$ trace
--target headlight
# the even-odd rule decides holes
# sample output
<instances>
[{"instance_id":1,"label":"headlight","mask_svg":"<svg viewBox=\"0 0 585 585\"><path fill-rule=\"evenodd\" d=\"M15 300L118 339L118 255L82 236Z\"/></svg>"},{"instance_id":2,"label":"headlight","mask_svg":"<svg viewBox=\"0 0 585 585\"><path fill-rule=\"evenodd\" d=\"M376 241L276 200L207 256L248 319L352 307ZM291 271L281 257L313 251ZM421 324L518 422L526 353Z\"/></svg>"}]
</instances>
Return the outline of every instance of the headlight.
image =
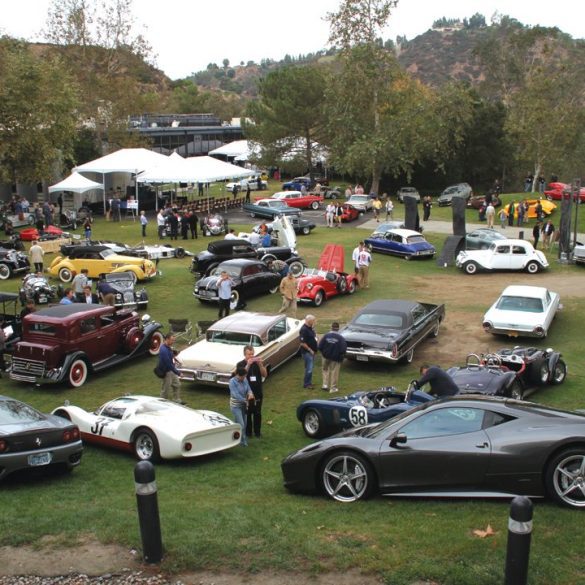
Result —
<instances>
[{"instance_id":1,"label":"headlight","mask_svg":"<svg viewBox=\"0 0 585 585\"><path fill-rule=\"evenodd\" d=\"M195 286L197 287L194 287L194 293L197 294L198 294L199 290L199 287Z\"/></svg>"},{"instance_id":2,"label":"headlight","mask_svg":"<svg viewBox=\"0 0 585 585\"><path fill-rule=\"evenodd\" d=\"M313 287L314 286L313 283L308 283L306 286L307 290L311 290Z\"/></svg>"}]
</instances>

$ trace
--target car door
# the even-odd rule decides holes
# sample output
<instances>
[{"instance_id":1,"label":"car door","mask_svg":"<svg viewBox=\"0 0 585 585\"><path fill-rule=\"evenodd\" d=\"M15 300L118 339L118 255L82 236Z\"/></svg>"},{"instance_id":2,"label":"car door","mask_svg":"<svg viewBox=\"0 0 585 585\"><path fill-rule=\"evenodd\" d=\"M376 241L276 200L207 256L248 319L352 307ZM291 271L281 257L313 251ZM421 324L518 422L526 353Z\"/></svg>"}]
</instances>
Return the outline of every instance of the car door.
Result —
<instances>
[{"instance_id":1,"label":"car door","mask_svg":"<svg viewBox=\"0 0 585 585\"><path fill-rule=\"evenodd\" d=\"M291 354L286 334L288 330L287 321L285 315L278 321L272 325L267 334L267 338L266 351L269 356L268 363L273 367L275 367L287 359ZM298 344L298 339L296 341Z\"/></svg>"},{"instance_id":2,"label":"car door","mask_svg":"<svg viewBox=\"0 0 585 585\"><path fill-rule=\"evenodd\" d=\"M109 356L109 348L101 340L99 328L99 317L95 316L89 316L79 320L75 325L78 329L78 333L76 341L76 348L84 352L88 357L92 364L98 363Z\"/></svg>"},{"instance_id":3,"label":"car door","mask_svg":"<svg viewBox=\"0 0 585 585\"><path fill-rule=\"evenodd\" d=\"M524 269L528 261L528 252L526 248L523 244L514 244L511 251L509 268L513 270L520 270Z\"/></svg>"},{"instance_id":4,"label":"car door","mask_svg":"<svg viewBox=\"0 0 585 585\"><path fill-rule=\"evenodd\" d=\"M487 268L491 268L497 270L503 270L510 269L511 248L509 244L498 244L496 243L494 247L493 252L491 258L491 267L488 266Z\"/></svg>"},{"instance_id":5,"label":"car door","mask_svg":"<svg viewBox=\"0 0 585 585\"><path fill-rule=\"evenodd\" d=\"M457 406L446 404L421 411L418 416L397 429L380 445L378 469L382 491L396 491L401 488L424 489L469 489L479 487L483 484L490 462L491 446L489 438L483 427L485 413L484 409ZM391 440L396 432L406 437L406 442L395 444Z\"/></svg>"},{"instance_id":6,"label":"car door","mask_svg":"<svg viewBox=\"0 0 585 585\"><path fill-rule=\"evenodd\" d=\"M260 265L256 264L252 264L244 267L242 271L241 280L242 278L242 285L240 288L240 292L241 296L246 298L254 296L263 292L262 285L262 280L260 276Z\"/></svg>"},{"instance_id":7,"label":"car door","mask_svg":"<svg viewBox=\"0 0 585 585\"><path fill-rule=\"evenodd\" d=\"M434 321L428 320L428 311L421 305L417 305L412 308L410 313L411 323L412 323L407 343L405 344L407 348L414 346L427 336L430 331L435 324Z\"/></svg>"}]
</instances>

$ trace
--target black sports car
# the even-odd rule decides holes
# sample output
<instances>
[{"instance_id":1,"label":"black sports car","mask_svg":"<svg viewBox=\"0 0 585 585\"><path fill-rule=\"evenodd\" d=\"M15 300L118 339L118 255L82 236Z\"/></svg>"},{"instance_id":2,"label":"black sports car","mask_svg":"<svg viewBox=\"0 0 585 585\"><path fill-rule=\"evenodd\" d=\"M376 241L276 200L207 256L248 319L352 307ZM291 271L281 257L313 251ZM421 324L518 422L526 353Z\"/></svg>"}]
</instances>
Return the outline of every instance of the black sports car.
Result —
<instances>
[{"instance_id":1,"label":"black sports car","mask_svg":"<svg viewBox=\"0 0 585 585\"><path fill-rule=\"evenodd\" d=\"M532 403L500 398L469 396L427 402L384 423L353 429L305 447L291 454L282 461L284 485L291 491L312 493L320 491L341 502L351 502L365 498L377 491L385 495L407 496L480 497L547 496L564 505L575 508L585 508L585 414L562 411Z\"/></svg>"},{"instance_id":2,"label":"black sports car","mask_svg":"<svg viewBox=\"0 0 585 585\"><path fill-rule=\"evenodd\" d=\"M26 272L30 271L30 263L26 254L22 252L11 249L0 248L0 280L5 280L9 278L15 273Z\"/></svg>"},{"instance_id":3,"label":"black sports car","mask_svg":"<svg viewBox=\"0 0 585 585\"><path fill-rule=\"evenodd\" d=\"M59 465L71 469L80 463L83 449L78 427L69 421L57 416L42 413L24 403L6 396L0 396L0 480L16 471L27 469Z\"/></svg>"},{"instance_id":4,"label":"black sports car","mask_svg":"<svg viewBox=\"0 0 585 585\"><path fill-rule=\"evenodd\" d=\"M471 393L511 397L517 399L522 399L539 387L547 384L556 385L562 384L566 378L567 368L561 354L549 348L544 350L532 347L516 347L512 349L503 348L492 354L483 355L471 354L467 357L466 365L462 367L452 367L447 371L454 380L461 393Z\"/></svg>"},{"instance_id":5,"label":"black sports car","mask_svg":"<svg viewBox=\"0 0 585 585\"><path fill-rule=\"evenodd\" d=\"M292 248L281 246L255 248L249 241L242 239L229 239L216 241L209 244L207 251L203 251L195 255L192 260L191 269L192 273L200 275L206 275L221 262L231 259L240 258L258 259L265 262L271 259L279 259L285 261L295 276L299 276L303 271L305 266L305 262L296 253Z\"/></svg>"},{"instance_id":6,"label":"black sports car","mask_svg":"<svg viewBox=\"0 0 585 585\"><path fill-rule=\"evenodd\" d=\"M257 260L243 259L236 259L223 262L213 269L209 275L197 281L194 287L193 295L203 302L219 302L217 283L222 272L226 271L233 282L230 305L231 309L244 308L243 299L267 293L275 293L278 289L282 277L269 269L265 263Z\"/></svg>"}]
</instances>

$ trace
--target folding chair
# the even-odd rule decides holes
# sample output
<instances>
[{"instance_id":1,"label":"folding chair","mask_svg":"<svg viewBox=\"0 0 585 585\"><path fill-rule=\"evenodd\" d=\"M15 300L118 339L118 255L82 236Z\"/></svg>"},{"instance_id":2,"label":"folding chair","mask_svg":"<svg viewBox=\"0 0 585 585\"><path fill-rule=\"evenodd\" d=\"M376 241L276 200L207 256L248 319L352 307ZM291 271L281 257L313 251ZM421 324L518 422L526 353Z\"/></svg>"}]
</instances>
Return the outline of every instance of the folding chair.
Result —
<instances>
[{"instance_id":1,"label":"folding chair","mask_svg":"<svg viewBox=\"0 0 585 585\"><path fill-rule=\"evenodd\" d=\"M188 345L192 344L193 338L193 328L191 322L187 319L169 319L170 332L177 337L177 341L184 341Z\"/></svg>"}]
</instances>

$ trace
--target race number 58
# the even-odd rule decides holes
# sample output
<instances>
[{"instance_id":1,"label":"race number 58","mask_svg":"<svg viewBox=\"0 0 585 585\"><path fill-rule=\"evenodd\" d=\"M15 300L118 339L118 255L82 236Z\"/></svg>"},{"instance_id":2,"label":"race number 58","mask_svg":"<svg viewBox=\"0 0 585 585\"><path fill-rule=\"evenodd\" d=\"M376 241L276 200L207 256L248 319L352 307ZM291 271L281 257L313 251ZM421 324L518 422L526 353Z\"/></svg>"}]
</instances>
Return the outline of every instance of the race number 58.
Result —
<instances>
[{"instance_id":1,"label":"race number 58","mask_svg":"<svg viewBox=\"0 0 585 585\"><path fill-rule=\"evenodd\" d=\"M351 425L355 427L364 426L368 424L368 417L366 408L363 406L352 406L349 412L349 418Z\"/></svg>"}]
</instances>

